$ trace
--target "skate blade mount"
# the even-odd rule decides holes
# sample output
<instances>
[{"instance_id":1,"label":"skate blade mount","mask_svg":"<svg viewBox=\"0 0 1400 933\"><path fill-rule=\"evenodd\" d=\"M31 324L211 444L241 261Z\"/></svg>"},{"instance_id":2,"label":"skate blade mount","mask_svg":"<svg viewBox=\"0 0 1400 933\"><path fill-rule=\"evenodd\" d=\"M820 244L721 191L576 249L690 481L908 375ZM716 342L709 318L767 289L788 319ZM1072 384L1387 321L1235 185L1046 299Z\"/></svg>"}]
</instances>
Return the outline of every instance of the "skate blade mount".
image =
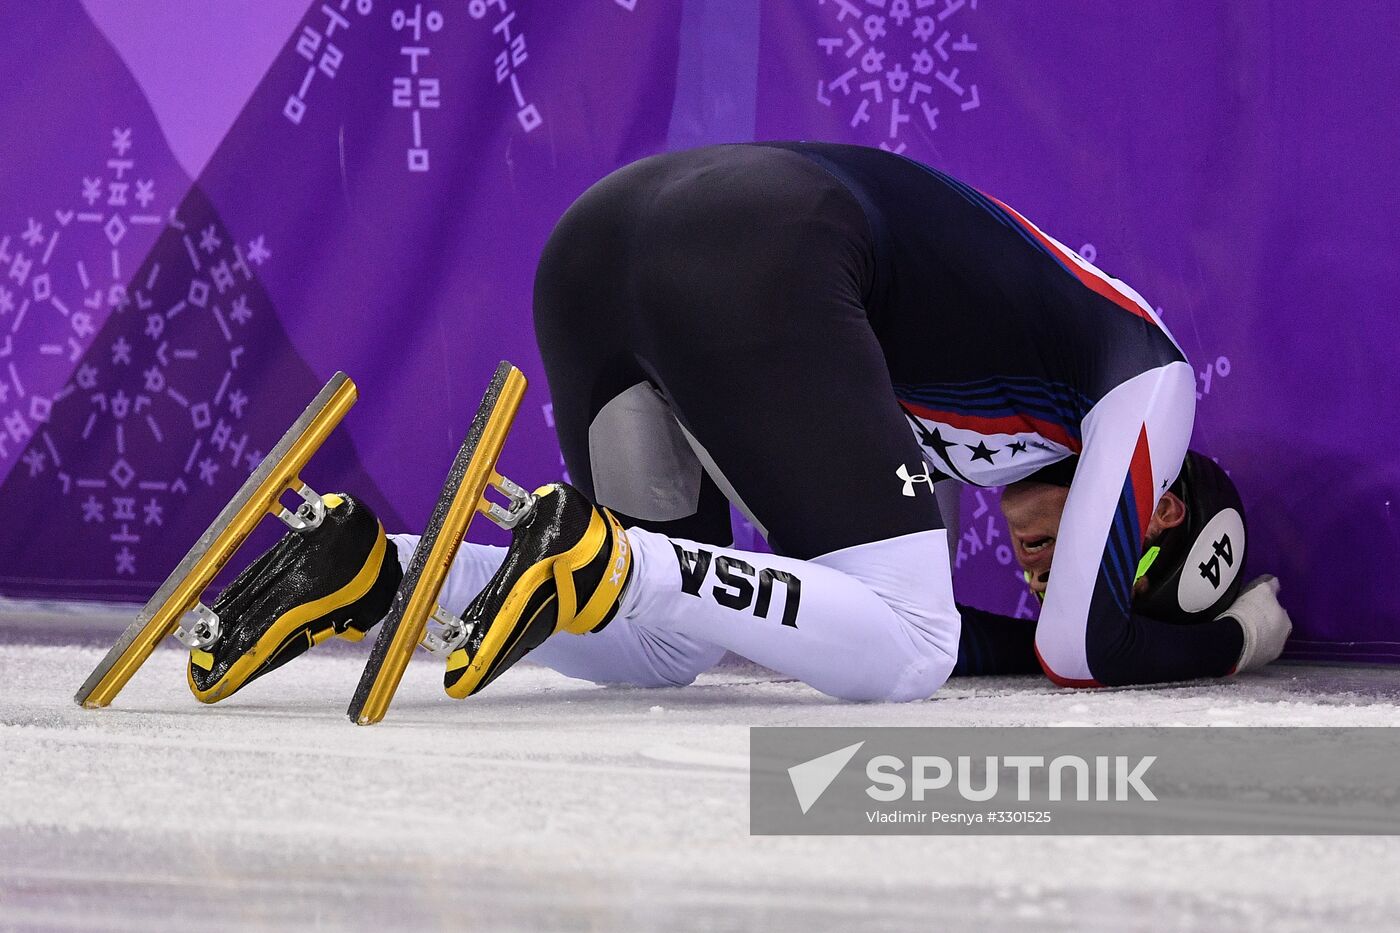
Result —
<instances>
[{"instance_id":1,"label":"skate blade mount","mask_svg":"<svg viewBox=\"0 0 1400 933\"><path fill-rule=\"evenodd\" d=\"M430 652L439 653L458 647L470 632L469 624L448 614L437 605L437 598L474 515L479 511L504 528L512 528L532 507L533 497L494 469L526 389L526 379L519 369L504 361L499 364L452 465L430 519L413 554L388 616L383 622L348 711L349 718L361 726L382 721L415 647L421 642ZM509 506L504 507L485 498L487 487L493 487L510 499ZM444 626L441 634L426 630L430 616Z\"/></svg>"},{"instance_id":2,"label":"skate blade mount","mask_svg":"<svg viewBox=\"0 0 1400 933\"><path fill-rule=\"evenodd\" d=\"M217 640L221 631L217 616L199 601L202 593L265 516L271 514L295 531L308 531L318 526L325 514L325 503L298 477L300 472L358 399L356 386L344 373L338 372L322 389L203 534L89 676L74 698L83 708L107 707L166 635L173 635L188 648L206 648ZM304 501L294 512L282 505L281 497L290 490ZM187 629L180 625L186 612L194 612L195 618Z\"/></svg>"}]
</instances>

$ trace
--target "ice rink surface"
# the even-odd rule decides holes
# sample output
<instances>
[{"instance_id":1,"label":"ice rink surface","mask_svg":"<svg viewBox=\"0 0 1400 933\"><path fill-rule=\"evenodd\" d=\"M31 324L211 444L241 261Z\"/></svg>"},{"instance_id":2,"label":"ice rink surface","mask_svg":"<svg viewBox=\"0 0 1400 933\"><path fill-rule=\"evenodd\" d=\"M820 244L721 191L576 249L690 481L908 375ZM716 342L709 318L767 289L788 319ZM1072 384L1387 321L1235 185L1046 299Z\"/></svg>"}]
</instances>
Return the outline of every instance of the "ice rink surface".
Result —
<instances>
[{"instance_id":1,"label":"ice rink surface","mask_svg":"<svg viewBox=\"0 0 1400 933\"><path fill-rule=\"evenodd\" d=\"M1400 927L1400 840L1376 837L751 837L748 833L747 748L750 725L1400 725L1400 671L1284 666L1233 681L1151 689L1087 692L1061 691L1040 678L956 679L933 701L899 706L843 704L754 668L728 667L682 690L600 689L531 665L515 669L473 700L456 702L442 694L440 663L418 654L383 725L357 729L343 716L368 645L321 647L215 707L201 707L185 687L183 652L159 649L109 710L81 711L70 699L112 635L10 621L0 626L0 923L4 930L436 929L728 930L1379 929Z\"/></svg>"}]
</instances>

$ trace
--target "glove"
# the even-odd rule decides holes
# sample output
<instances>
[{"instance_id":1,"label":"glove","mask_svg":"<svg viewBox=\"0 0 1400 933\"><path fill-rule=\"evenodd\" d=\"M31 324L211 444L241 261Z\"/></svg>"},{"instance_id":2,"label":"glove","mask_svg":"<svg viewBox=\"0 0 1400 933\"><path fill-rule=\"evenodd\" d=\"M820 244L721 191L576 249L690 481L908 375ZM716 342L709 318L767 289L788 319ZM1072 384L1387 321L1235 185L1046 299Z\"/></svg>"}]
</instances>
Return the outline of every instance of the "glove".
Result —
<instances>
[{"instance_id":1,"label":"glove","mask_svg":"<svg viewBox=\"0 0 1400 933\"><path fill-rule=\"evenodd\" d=\"M1291 619L1276 598L1281 585L1273 575L1264 575L1255 579L1242 589L1235 601L1217 618L1231 618L1241 626L1244 638L1243 652L1234 672L1238 673L1260 668L1278 658L1292 629Z\"/></svg>"}]
</instances>

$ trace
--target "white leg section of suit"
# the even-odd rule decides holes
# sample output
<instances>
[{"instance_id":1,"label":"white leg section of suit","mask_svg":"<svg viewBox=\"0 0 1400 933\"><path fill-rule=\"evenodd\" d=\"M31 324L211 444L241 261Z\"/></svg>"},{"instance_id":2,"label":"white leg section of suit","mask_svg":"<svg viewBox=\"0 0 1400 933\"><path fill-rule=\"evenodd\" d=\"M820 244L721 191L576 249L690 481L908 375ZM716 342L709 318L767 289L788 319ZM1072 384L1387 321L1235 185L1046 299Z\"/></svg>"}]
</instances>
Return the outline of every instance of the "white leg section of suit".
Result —
<instances>
[{"instance_id":1,"label":"white leg section of suit","mask_svg":"<svg viewBox=\"0 0 1400 933\"><path fill-rule=\"evenodd\" d=\"M565 675L597 683L624 684L652 687L686 685L719 662L726 649L673 632L645 630L616 617L603 631L583 636L561 634L546 641L529 655L529 660L545 665ZM485 587L505 557L506 548L465 542L459 549L438 601L453 614L462 614L472 599ZM388 537L397 548L401 565L407 567L420 536L399 534Z\"/></svg>"},{"instance_id":2,"label":"white leg section of suit","mask_svg":"<svg viewBox=\"0 0 1400 933\"><path fill-rule=\"evenodd\" d=\"M710 546L632 528L627 533L633 549L633 572L616 620L649 632L674 633L717 645L841 699L903 701L927 698L943 684L955 664L961 621L954 602L946 530L926 531L844 549L807 561ZM768 603L760 616L761 581L768 580ZM794 596L798 605L791 625L782 621ZM786 575L801 582L795 587L783 579Z\"/></svg>"}]
</instances>

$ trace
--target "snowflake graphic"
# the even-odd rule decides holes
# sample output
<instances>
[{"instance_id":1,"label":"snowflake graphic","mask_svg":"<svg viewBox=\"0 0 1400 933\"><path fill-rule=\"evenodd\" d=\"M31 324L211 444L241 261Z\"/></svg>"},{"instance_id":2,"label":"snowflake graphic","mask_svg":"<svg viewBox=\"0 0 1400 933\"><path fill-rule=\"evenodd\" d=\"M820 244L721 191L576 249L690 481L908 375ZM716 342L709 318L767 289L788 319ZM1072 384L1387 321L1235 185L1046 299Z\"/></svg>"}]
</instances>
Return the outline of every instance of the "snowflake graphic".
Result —
<instances>
[{"instance_id":1,"label":"snowflake graphic","mask_svg":"<svg viewBox=\"0 0 1400 933\"><path fill-rule=\"evenodd\" d=\"M962 27L979 0L817 0L817 6L825 9L824 26L833 32L817 39L818 48L832 66L829 77L819 80L816 97L820 103L848 115L850 129L864 128L883 149L905 152L913 126L926 133L936 132L943 123L982 106L978 85L964 73L972 68L978 45Z\"/></svg>"},{"instance_id":2,"label":"snowflake graphic","mask_svg":"<svg viewBox=\"0 0 1400 933\"><path fill-rule=\"evenodd\" d=\"M92 536L109 544L114 576L136 577L143 544L164 525L168 509L200 487L214 487L230 472L239 477L254 469L263 456L242 426L249 395L241 365L249 323L265 313L253 269L273 256L264 235L239 243L203 202L173 207L141 169L132 129L117 127L106 144L105 170L80 177L76 202L21 221L0 239L0 467L17 462L23 476L39 489L55 491ZM141 227L156 227L155 243L131 235Z\"/></svg>"},{"instance_id":3,"label":"snowflake graphic","mask_svg":"<svg viewBox=\"0 0 1400 933\"><path fill-rule=\"evenodd\" d=\"M0 423L0 469L22 455L25 447L44 431L61 385L110 314L122 312L129 304L124 271L145 248L132 234L137 228L160 226L164 218L149 207L156 198L154 179L143 177L135 155L132 129L113 127L101 168L78 179L78 200L37 217L30 216L15 224L9 234L0 229L0 360L0 405L9 406ZM24 455L31 475L43 470L40 457ZM45 459L58 460L50 448Z\"/></svg>"},{"instance_id":4,"label":"snowflake graphic","mask_svg":"<svg viewBox=\"0 0 1400 933\"><path fill-rule=\"evenodd\" d=\"M167 507L201 487L215 487L225 466L241 477L256 467L263 456L240 426L248 400L239 363L245 352L243 331L254 316L247 289L255 279L250 262L264 262L271 254L262 235L242 245L215 218L194 207L198 223L185 223L178 209L169 212L161 241L129 287L129 309L117 313L135 315L93 363L80 366L71 382L53 397L57 403L69 397L87 411L79 435L49 442L60 491L90 490L82 505L84 522L98 523L113 547L114 575L136 576L142 541L164 525ZM104 475L69 474L64 468L64 446L102 451L95 463L114 461ZM43 474L46 464L30 473Z\"/></svg>"}]
</instances>

